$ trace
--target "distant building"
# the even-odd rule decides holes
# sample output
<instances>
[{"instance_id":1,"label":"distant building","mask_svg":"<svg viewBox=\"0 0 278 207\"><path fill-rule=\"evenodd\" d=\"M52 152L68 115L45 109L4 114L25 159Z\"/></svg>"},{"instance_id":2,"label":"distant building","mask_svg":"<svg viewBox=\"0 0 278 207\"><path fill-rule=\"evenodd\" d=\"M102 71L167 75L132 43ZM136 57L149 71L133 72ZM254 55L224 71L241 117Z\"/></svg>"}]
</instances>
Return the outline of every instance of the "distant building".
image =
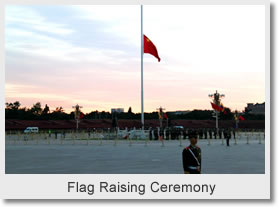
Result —
<instances>
[{"instance_id":1,"label":"distant building","mask_svg":"<svg viewBox=\"0 0 278 207\"><path fill-rule=\"evenodd\" d=\"M192 111L187 110L185 111L171 111L167 112L167 114L176 115L183 115L188 113Z\"/></svg>"},{"instance_id":2,"label":"distant building","mask_svg":"<svg viewBox=\"0 0 278 207\"><path fill-rule=\"evenodd\" d=\"M116 113L114 112L119 113L123 113L124 112L124 108L112 108L111 111L111 113Z\"/></svg>"},{"instance_id":3,"label":"distant building","mask_svg":"<svg viewBox=\"0 0 278 207\"><path fill-rule=\"evenodd\" d=\"M264 115L265 113L265 103L260 103L262 104L257 103L255 104L251 103L247 103L247 107L245 107L245 111L251 114L260 115Z\"/></svg>"}]
</instances>

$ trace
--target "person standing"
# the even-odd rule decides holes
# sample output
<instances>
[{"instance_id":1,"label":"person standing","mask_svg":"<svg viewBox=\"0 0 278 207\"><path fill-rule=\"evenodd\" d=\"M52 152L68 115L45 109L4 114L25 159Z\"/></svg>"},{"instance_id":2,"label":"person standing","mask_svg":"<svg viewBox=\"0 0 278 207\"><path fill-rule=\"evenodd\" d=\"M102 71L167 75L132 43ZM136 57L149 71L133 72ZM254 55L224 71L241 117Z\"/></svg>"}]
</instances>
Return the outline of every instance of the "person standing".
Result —
<instances>
[{"instance_id":1,"label":"person standing","mask_svg":"<svg viewBox=\"0 0 278 207\"><path fill-rule=\"evenodd\" d=\"M212 139L212 131L213 130L209 129L209 138Z\"/></svg>"},{"instance_id":2,"label":"person standing","mask_svg":"<svg viewBox=\"0 0 278 207\"><path fill-rule=\"evenodd\" d=\"M217 130L215 128L213 132L214 132L214 138L217 139Z\"/></svg>"},{"instance_id":3,"label":"person standing","mask_svg":"<svg viewBox=\"0 0 278 207\"><path fill-rule=\"evenodd\" d=\"M226 129L224 133L224 137L226 140L226 144L228 147L229 145L230 147L229 142L231 138L231 131L228 129Z\"/></svg>"},{"instance_id":4,"label":"person standing","mask_svg":"<svg viewBox=\"0 0 278 207\"><path fill-rule=\"evenodd\" d=\"M199 146L197 146L198 139L197 136L198 135L196 131L192 131L189 133L189 137L190 145L183 150L182 155L183 166L184 170L184 174L201 174L201 150Z\"/></svg>"}]
</instances>

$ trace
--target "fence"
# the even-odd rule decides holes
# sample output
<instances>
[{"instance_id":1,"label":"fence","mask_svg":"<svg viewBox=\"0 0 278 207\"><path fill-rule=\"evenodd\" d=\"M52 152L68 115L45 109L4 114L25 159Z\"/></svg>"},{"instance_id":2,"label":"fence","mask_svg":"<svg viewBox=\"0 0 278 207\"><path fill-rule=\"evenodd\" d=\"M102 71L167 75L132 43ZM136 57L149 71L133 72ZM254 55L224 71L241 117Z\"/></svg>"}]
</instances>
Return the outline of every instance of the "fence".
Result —
<instances>
[{"instance_id":1,"label":"fence","mask_svg":"<svg viewBox=\"0 0 278 207\"><path fill-rule=\"evenodd\" d=\"M6 144L13 145L34 145L43 144L48 145L52 144L59 145L74 144L98 145L111 144L116 145L125 143L131 146L134 144L143 144L146 146L151 142L160 142L161 146L165 146L165 143L171 141L178 141L179 146L183 146L184 139L189 139L187 135L184 131L176 132L176 130L174 139L171 131L163 130L157 131L155 136L155 130L144 130L142 133L142 130L134 128L130 130L127 129L123 130L114 130L106 129L96 130L92 132L90 131L81 131L77 132L73 131L54 132L47 132L31 133L29 134L18 131L6 132ZM242 143L250 144L253 143L257 143L262 144L265 139L265 135L264 131L251 130L249 131L236 131L231 137L230 142L235 144ZM202 134L204 136L198 138L203 142L207 142L208 146L215 142L219 143L224 144L225 140L224 135L210 136L208 131L207 134L208 135Z\"/></svg>"}]
</instances>

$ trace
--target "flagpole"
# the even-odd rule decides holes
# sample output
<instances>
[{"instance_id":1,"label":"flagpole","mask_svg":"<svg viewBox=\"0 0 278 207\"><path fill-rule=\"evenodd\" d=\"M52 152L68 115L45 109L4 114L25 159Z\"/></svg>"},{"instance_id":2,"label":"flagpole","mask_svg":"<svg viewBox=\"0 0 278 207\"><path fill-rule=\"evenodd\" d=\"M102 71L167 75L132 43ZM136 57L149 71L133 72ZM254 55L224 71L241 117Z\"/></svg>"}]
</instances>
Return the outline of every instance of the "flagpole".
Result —
<instances>
[{"instance_id":1,"label":"flagpole","mask_svg":"<svg viewBox=\"0 0 278 207\"><path fill-rule=\"evenodd\" d=\"M144 104L143 87L143 61L144 45L143 28L143 5L141 5L141 117L142 131L144 128Z\"/></svg>"}]
</instances>

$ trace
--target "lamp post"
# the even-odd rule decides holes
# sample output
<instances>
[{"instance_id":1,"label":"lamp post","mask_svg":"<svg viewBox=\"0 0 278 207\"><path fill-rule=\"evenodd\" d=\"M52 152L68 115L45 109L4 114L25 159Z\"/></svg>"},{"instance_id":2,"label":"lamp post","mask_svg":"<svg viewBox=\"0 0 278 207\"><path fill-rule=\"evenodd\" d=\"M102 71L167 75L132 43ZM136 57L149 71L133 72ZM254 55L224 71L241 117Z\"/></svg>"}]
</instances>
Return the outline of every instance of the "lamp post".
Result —
<instances>
[{"instance_id":1,"label":"lamp post","mask_svg":"<svg viewBox=\"0 0 278 207\"><path fill-rule=\"evenodd\" d=\"M75 109L74 112L76 123L76 131L78 131L80 118L80 112L81 114L80 109L81 108L83 107L81 106L80 106L77 104L74 106L71 107Z\"/></svg>"},{"instance_id":2,"label":"lamp post","mask_svg":"<svg viewBox=\"0 0 278 207\"><path fill-rule=\"evenodd\" d=\"M221 99L225 97L225 95L223 94L219 94L217 90L216 91L214 94L210 94L208 95L210 99L211 98L213 102L213 103L219 106L220 106L221 102ZM214 111L213 117L216 119L216 126L217 136L219 133L218 123L219 117L219 111L215 110Z\"/></svg>"},{"instance_id":3,"label":"lamp post","mask_svg":"<svg viewBox=\"0 0 278 207\"><path fill-rule=\"evenodd\" d=\"M235 110L234 118L235 120L235 125L236 123L235 127L237 131L238 128L239 118L240 115L237 110Z\"/></svg>"},{"instance_id":4,"label":"lamp post","mask_svg":"<svg viewBox=\"0 0 278 207\"><path fill-rule=\"evenodd\" d=\"M166 109L164 108L162 108L161 105L158 109L157 107L159 118L160 124L160 128L162 128L163 118L164 112L162 112Z\"/></svg>"}]
</instances>

